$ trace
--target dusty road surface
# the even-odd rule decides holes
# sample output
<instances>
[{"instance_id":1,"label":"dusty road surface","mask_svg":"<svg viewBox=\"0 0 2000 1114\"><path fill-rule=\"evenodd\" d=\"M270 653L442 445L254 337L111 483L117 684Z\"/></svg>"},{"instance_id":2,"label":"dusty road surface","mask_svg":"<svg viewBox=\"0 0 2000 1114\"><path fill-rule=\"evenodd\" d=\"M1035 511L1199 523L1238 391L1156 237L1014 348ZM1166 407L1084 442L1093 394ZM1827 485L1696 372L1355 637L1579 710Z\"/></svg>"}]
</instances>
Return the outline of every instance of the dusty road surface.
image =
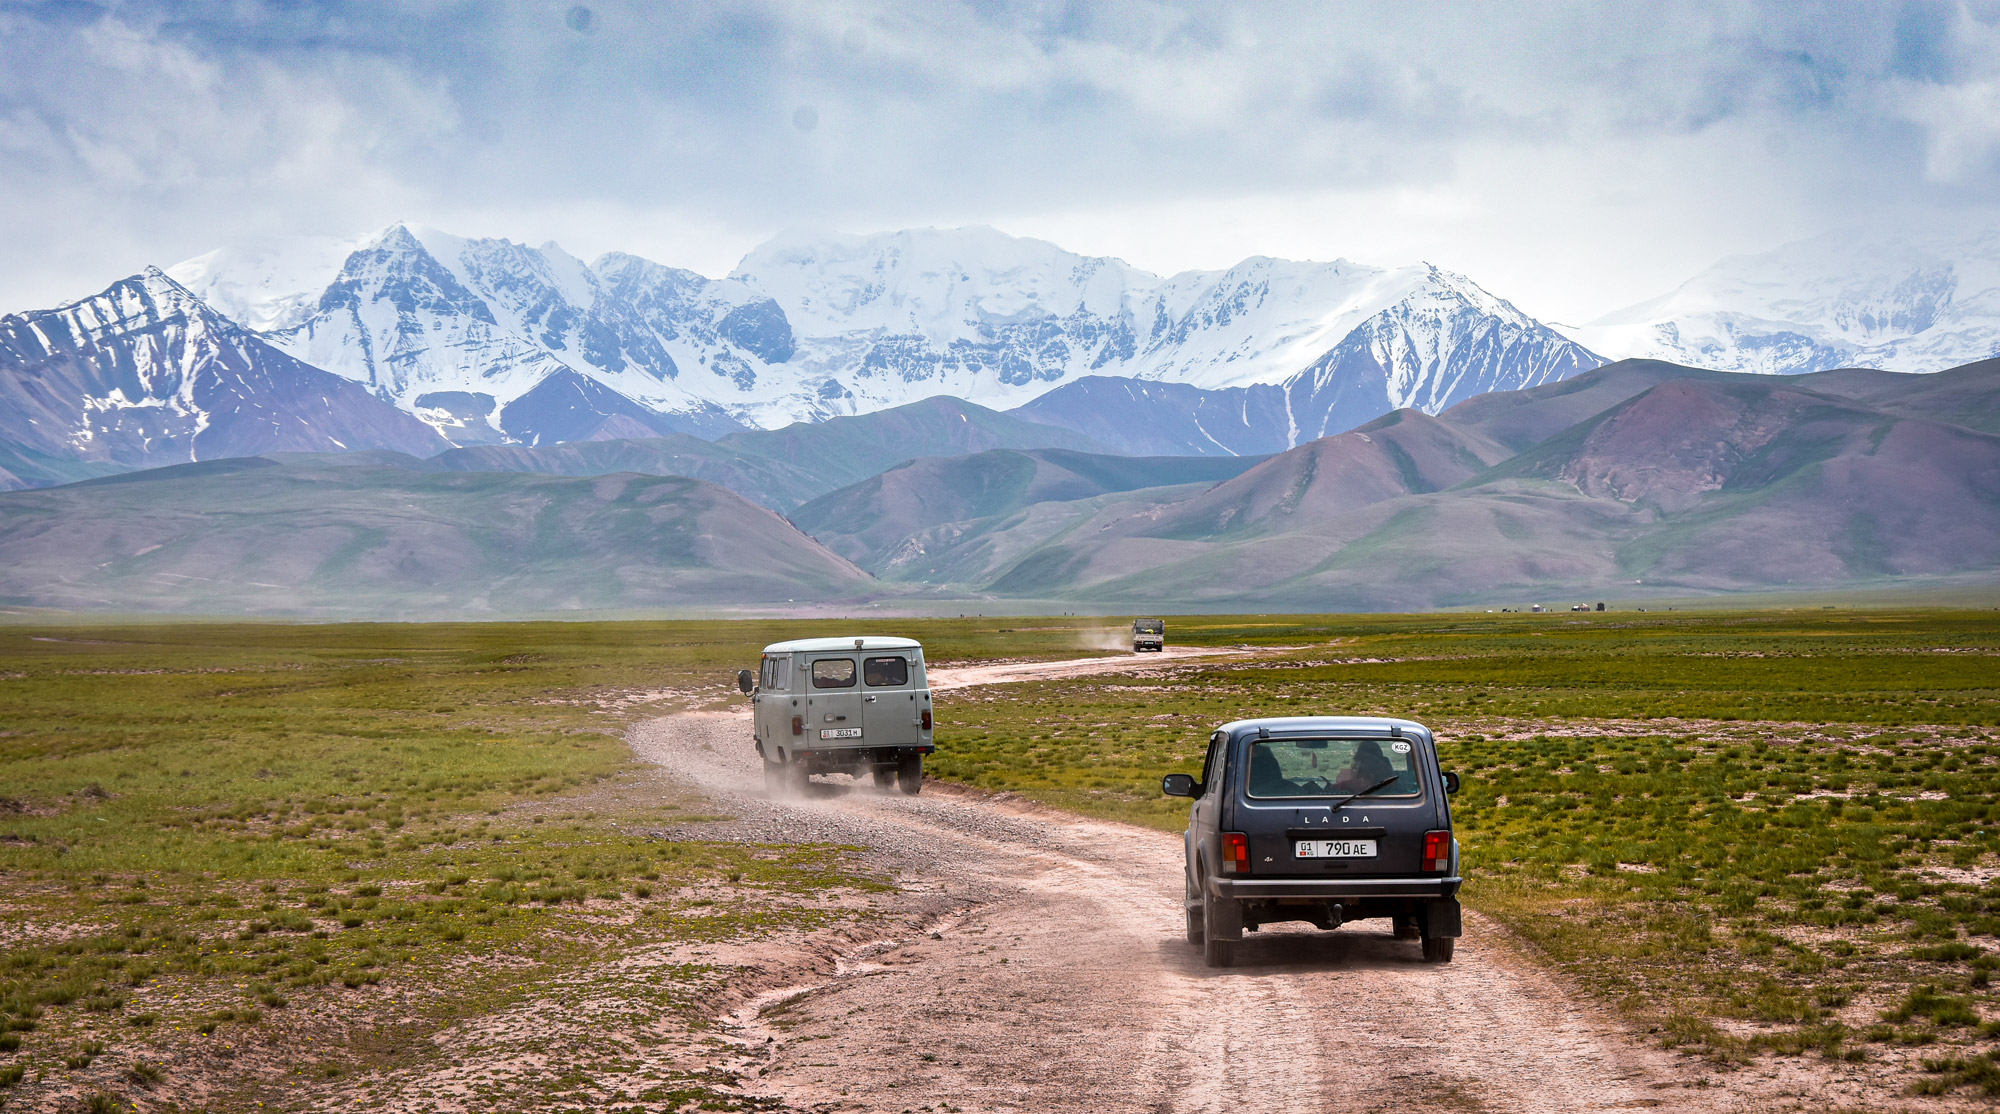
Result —
<instances>
[{"instance_id":1,"label":"dusty road surface","mask_svg":"<svg viewBox=\"0 0 2000 1114\"><path fill-rule=\"evenodd\" d=\"M728 836L774 841L827 840L864 846L933 912L901 933L856 949L801 984L767 993L725 1021L748 1091L799 1110L1193 1112L1322 1111L1580 1111L1653 1107L1694 1111L1738 1108L1739 1103L1701 1086L1703 1069L1632 1039L1525 960L1475 916L1452 965L1423 965L1416 942L1395 940L1375 921L1324 934L1302 926L1269 926L1245 939L1236 968L1210 971L1182 937L1180 840L1170 834L1092 820L931 784L915 799L830 777L804 799L766 799L746 715L705 714L651 720L631 735L638 755L697 785L734 816Z\"/></svg>"},{"instance_id":2,"label":"dusty road surface","mask_svg":"<svg viewBox=\"0 0 2000 1114\"><path fill-rule=\"evenodd\" d=\"M1254 656L1284 652L1282 648L1226 648L1170 646L1156 653L1050 661L1010 662L927 668L927 679L933 691L944 691L980 685L1086 676L1118 672L1137 672L1190 660Z\"/></svg>"}]
</instances>

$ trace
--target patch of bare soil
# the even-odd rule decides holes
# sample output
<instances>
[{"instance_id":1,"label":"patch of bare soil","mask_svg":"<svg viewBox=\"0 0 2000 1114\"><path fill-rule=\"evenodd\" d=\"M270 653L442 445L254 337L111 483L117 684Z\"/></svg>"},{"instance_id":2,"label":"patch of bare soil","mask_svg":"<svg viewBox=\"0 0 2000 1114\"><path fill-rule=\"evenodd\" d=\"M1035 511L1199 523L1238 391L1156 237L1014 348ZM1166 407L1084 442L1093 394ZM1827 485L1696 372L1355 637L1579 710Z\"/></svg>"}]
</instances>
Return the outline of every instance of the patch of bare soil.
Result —
<instances>
[{"instance_id":1,"label":"patch of bare soil","mask_svg":"<svg viewBox=\"0 0 2000 1114\"><path fill-rule=\"evenodd\" d=\"M632 733L635 752L696 785L737 819L722 827L739 839L827 839L871 848L909 891L944 903L929 930L886 934L729 1013L724 1030L735 1051L727 1067L747 1095L809 1110L1146 1111L1560 1111L1648 1107L1710 1111L1762 1108L1764 1102L1715 1083L1707 1066L1655 1049L1613 1023L1518 953L1499 930L1472 916L1453 965L1423 965L1416 946L1369 922L1330 933L1273 925L1245 940L1237 968L1211 971L1181 936L1181 850L1176 837L931 785L916 799L828 778L804 800L766 800L744 716L709 714L656 719Z\"/></svg>"}]
</instances>

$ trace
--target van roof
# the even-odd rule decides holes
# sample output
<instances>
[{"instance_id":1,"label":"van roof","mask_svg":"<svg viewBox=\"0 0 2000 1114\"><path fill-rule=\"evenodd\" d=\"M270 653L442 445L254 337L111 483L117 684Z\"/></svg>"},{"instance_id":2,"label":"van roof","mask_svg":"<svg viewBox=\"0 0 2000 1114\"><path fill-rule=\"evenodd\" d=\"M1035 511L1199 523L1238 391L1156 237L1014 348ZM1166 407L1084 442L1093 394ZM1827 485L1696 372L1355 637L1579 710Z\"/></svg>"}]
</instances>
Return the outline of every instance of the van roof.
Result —
<instances>
[{"instance_id":1,"label":"van roof","mask_svg":"<svg viewBox=\"0 0 2000 1114\"><path fill-rule=\"evenodd\" d=\"M763 653L822 652L864 650L921 649L921 644L916 640L890 636L847 636L789 640L768 645L764 649Z\"/></svg>"}]
</instances>

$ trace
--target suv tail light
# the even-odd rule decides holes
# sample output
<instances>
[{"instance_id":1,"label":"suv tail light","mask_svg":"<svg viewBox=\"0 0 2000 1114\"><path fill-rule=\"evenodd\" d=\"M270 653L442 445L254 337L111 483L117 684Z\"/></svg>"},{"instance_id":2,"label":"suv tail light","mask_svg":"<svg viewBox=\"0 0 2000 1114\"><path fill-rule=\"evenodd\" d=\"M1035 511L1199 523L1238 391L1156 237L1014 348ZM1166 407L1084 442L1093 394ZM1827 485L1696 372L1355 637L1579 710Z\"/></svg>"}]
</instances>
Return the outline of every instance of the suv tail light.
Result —
<instances>
[{"instance_id":1,"label":"suv tail light","mask_svg":"<svg viewBox=\"0 0 2000 1114\"><path fill-rule=\"evenodd\" d=\"M930 708L924 708L921 713L921 728L927 731L932 729L932 714Z\"/></svg>"},{"instance_id":2,"label":"suv tail light","mask_svg":"<svg viewBox=\"0 0 2000 1114\"><path fill-rule=\"evenodd\" d=\"M1433 830L1425 833L1423 855L1423 870L1429 872L1440 872L1448 869L1451 850L1451 833L1447 830Z\"/></svg>"},{"instance_id":3,"label":"suv tail light","mask_svg":"<svg viewBox=\"0 0 2000 1114\"><path fill-rule=\"evenodd\" d=\"M1249 852L1247 836L1241 833L1227 833L1221 833L1221 844L1222 860L1220 865L1222 874L1246 874L1250 872Z\"/></svg>"},{"instance_id":4,"label":"suv tail light","mask_svg":"<svg viewBox=\"0 0 2000 1114\"><path fill-rule=\"evenodd\" d=\"M791 731L794 736L799 736L803 735L803 717L799 715L795 715L791 717Z\"/></svg>"}]
</instances>

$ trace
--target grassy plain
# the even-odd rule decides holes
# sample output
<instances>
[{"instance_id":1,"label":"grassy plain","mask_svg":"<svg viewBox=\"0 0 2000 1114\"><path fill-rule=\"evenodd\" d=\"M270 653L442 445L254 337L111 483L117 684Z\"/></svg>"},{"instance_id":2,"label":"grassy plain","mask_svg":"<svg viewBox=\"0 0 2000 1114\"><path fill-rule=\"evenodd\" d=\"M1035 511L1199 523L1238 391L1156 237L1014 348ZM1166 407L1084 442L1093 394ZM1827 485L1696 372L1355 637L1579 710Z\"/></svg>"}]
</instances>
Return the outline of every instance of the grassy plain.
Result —
<instances>
[{"instance_id":1,"label":"grassy plain","mask_svg":"<svg viewBox=\"0 0 2000 1114\"><path fill-rule=\"evenodd\" d=\"M419 625L107 624L0 627L0 1031L0 1099L52 1090L144 1099L184 1070L239 1080L205 1101L216 1109L282 1108L291 1082L356 1077L438 1053L427 1035L563 987L606 956L659 940L744 939L835 913L815 898L876 888L839 849L648 839L647 824L688 823L701 801L615 793L635 775L618 733L636 718L731 700L731 672L773 639L860 629L921 637L933 661L1070 657L1113 642L1097 619ZM1772 1054L1907 1062L1913 1087L1974 1092L1995 1088L1996 795L2000 790L2000 615L1982 611L1186 618L1170 622L1172 642L1263 646L1272 656L1161 673L1007 685L941 694L937 776L1171 830L1185 811L1157 794L1160 773L1189 768L1213 725L1252 713L1397 713L1431 723L1468 787L1456 801L1473 906L1501 920L1668 1042L1725 1061ZM642 1008L696 1016L726 973L696 965L664 976ZM619 1098L569 1074L509 1103L601 1104ZM187 1053L267 1049L262 1075ZM658 1093L720 1102L694 1077L656 1080Z\"/></svg>"},{"instance_id":2,"label":"grassy plain","mask_svg":"<svg viewBox=\"0 0 2000 1114\"><path fill-rule=\"evenodd\" d=\"M411 1037L542 994L598 959L643 941L735 938L812 923L811 895L880 885L852 873L840 849L660 841L634 831L638 824L698 821L701 801L605 795L635 772L619 733L632 719L733 697L733 670L775 638L855 629L856 623L201 624L155 623L0 627L0 1104L27 1091L142 1096L164 1088L188 1044L225 1056L247 1046L299 1039L301 1025L333 1029L277 1074L217 1069L241 1082L210 1100L219 1109L252 1109L290 1081L366 1072L425 1053ZM934 652L965 657L1074 655L1081 636L1066 623L1000 633L989 620L925 623ZM417 1030L406 1019L383 1035L380 992L421 997ZM694 1000L720 973L680 970L662 1008Z\"/></svg>"},{"instance_id":3,"label":"grassy plain","mask_svg":"<svg viewBox=\"0 0 2000 1114\"><path fill-rule=\"evenodd\" d=\"M940 775L1090 813L1178 831L1186 805L1159 797L1159 774L1196 768L1209 728L1241 715L1394 714L1416 718L1438 731L1444 763L1466 777L1455 803L1472 906L1498 918L1669 1042L1728 1061L1768 1053L1907 1060L1922 1088L2000 1090L1994 1059L2000 1004L1989 983L2000 916L2000 618L1994 611L1806 612L1389 616L1271 620L1186 618L1170 624L1173 642L1299 645L1283 658L1152 677L1110 676L951 693L940 716L951 732L934 765Z\"/></svg>"}]
</instances>

